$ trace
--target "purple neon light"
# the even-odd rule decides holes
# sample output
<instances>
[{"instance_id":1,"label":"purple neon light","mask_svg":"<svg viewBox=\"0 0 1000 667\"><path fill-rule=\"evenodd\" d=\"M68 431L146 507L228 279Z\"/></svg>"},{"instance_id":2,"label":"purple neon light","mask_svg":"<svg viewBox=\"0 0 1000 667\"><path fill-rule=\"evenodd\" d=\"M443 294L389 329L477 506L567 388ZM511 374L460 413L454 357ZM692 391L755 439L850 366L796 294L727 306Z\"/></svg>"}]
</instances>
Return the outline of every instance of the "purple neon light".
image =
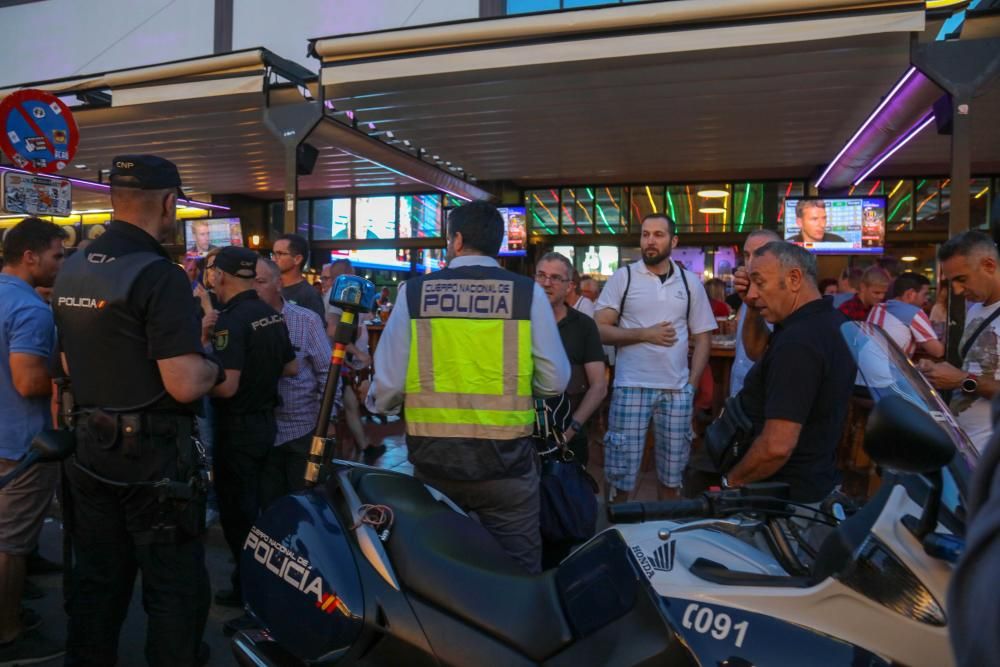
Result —
<instances>
[{"instance_id":1,"label":"purple neon light","mask_svg":"<svg viewBox=\"0 0 1000 667\"><path fill-rule=\"evenodd\" d=\"M882 101L860 126L851 138L842 148L836 156L828 165L816 182L815 186L819 188L824 180L832 169L857 139L879 114L892 100L913 74L917 71L915 67L911 66L885 97Z\"/></svg>"},{"instance_id":2,"label":"purple neon light","mask_svg":"<svg viewBox=\"0 0 1000 667\"><path fill-rule=\"evenodd\" d=\"M53 176L81 186L85 189L93 191L107 192L110 191L110 185L87 180L69 177ZM178 199L178 201L195 208L200 208L208 210L230 211L230 207L201 201L186 199ZM0 171L6 171L28 175L34 175L33 173L23 170L2 165L0 165Z\"/></svg>"},{"instance_id":3,"label":"purple neon light","mask_svg":"<svg viewBox=\"0 0 1000 667\"><path fill-rule=\"evenodd\" d=\"M866 170L862 174L852 185L856 186L863 181L876 169L936 119L932 111L913 127L895 144L886 151Z\"/></svg>"}]
</instances>

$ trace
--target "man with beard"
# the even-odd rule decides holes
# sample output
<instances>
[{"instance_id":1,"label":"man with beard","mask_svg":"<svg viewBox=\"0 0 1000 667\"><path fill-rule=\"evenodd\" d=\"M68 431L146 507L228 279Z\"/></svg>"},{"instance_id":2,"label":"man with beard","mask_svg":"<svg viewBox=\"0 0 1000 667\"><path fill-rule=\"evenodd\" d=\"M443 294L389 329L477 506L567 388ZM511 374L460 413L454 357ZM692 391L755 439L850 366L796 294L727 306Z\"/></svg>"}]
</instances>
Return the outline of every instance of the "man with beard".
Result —
<instances>
[{"instance_id":1,"label":"man with beard","mask_svg":"<svg viewBox=\"0 0 1000 667\"><path fill-rule=\"evenodd\" d=\"M643 218L641 236L642 261L621 268L610 278L598 300L596 318L603 343L618 347L613 394L605 443L605 471L611 500L622 501L635 486L649 422L652 415L655 430L658 495L661 499L678 497L690 449L693 394L709 357L712 332L716 325L708 297L697 275L679 267L669 256L677 244L676 225L667 215L654 213ZM693 356L688 364L688 339L694 341Z\"/></svg>"}]
</instances>

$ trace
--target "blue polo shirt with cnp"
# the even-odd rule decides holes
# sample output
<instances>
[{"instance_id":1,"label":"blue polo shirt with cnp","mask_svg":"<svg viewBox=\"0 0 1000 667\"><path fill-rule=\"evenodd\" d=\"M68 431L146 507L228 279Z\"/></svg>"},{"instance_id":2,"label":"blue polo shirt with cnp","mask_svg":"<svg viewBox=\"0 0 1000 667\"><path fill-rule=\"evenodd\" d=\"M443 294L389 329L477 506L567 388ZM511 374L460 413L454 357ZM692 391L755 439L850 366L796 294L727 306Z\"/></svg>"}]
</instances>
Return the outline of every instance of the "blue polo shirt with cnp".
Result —
<instances>
[{"instance_id":1,"label":"blue polo shirt with cnp","mask_svg":"<svg viewBox=\"0 0 1000 667\"><path fill-rule=\"evenodd\" d=\"M11 374L10 353L23 353L43 357L47 367L54 351L55 334L53 317L49 307L26 282L14 276L0 273L0 458L18 460L24 455L34 435L51 424L50 399L46 397L25 399L15 390Z\"/></svg>"}]
</instances>

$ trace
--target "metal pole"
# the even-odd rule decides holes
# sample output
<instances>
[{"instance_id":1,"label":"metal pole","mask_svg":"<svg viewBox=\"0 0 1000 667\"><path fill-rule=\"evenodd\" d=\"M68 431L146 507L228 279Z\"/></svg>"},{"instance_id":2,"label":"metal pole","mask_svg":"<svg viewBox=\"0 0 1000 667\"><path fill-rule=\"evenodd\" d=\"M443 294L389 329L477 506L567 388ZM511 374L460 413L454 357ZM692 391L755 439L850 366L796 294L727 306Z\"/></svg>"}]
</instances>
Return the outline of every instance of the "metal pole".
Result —
<instances>
[{"instance_id":1,"label":"metal pole","mask_svg":"<svg viewBox=\"0 0 1000 667\"><path fill-rule=\"evenodd\" d=\"M951 143L951 172L950 195L949 237L953 237L970 229L970 216L971 146L972 131L970 109L972 96L966 92L953 95L952 102L953 117Z\"/></svg>"}]
</instances>

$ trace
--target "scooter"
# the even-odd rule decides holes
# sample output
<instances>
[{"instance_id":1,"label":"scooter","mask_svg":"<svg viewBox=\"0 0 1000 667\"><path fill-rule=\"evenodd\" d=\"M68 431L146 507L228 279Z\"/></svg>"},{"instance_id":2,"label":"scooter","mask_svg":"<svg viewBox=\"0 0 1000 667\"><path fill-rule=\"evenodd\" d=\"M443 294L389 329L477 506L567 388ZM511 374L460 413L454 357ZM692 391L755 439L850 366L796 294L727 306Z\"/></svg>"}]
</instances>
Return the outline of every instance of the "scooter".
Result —
<instances>
[{"instance_id":1,"label":"scooter","mask_svg":"<svg viewBox=\"0 0 1000 667\"><path fill-rule=\"evenodd\" d=\"M938 396L878 328L848 322L842 331L875 402L866 432L865 449L886 473L880 492L849 518L840 504L808 509L790 502L782 485L766 484L709 492L694 500L620 504L609 509L610 526L577 549L556 568L535 576L524 574L482 527L436 490L410 476L334 460L328 475L309 490L280 499L262 515L246 538L240 561L248 611L262 627L235 635L233 651L240 665L547 665L713 665L946 666L954 663L948 645L945 594L952 567L962 549L963 499L976 453ZM797 524L816 522L829 533L811 556Z\"/></svg>"}]
</instances>

